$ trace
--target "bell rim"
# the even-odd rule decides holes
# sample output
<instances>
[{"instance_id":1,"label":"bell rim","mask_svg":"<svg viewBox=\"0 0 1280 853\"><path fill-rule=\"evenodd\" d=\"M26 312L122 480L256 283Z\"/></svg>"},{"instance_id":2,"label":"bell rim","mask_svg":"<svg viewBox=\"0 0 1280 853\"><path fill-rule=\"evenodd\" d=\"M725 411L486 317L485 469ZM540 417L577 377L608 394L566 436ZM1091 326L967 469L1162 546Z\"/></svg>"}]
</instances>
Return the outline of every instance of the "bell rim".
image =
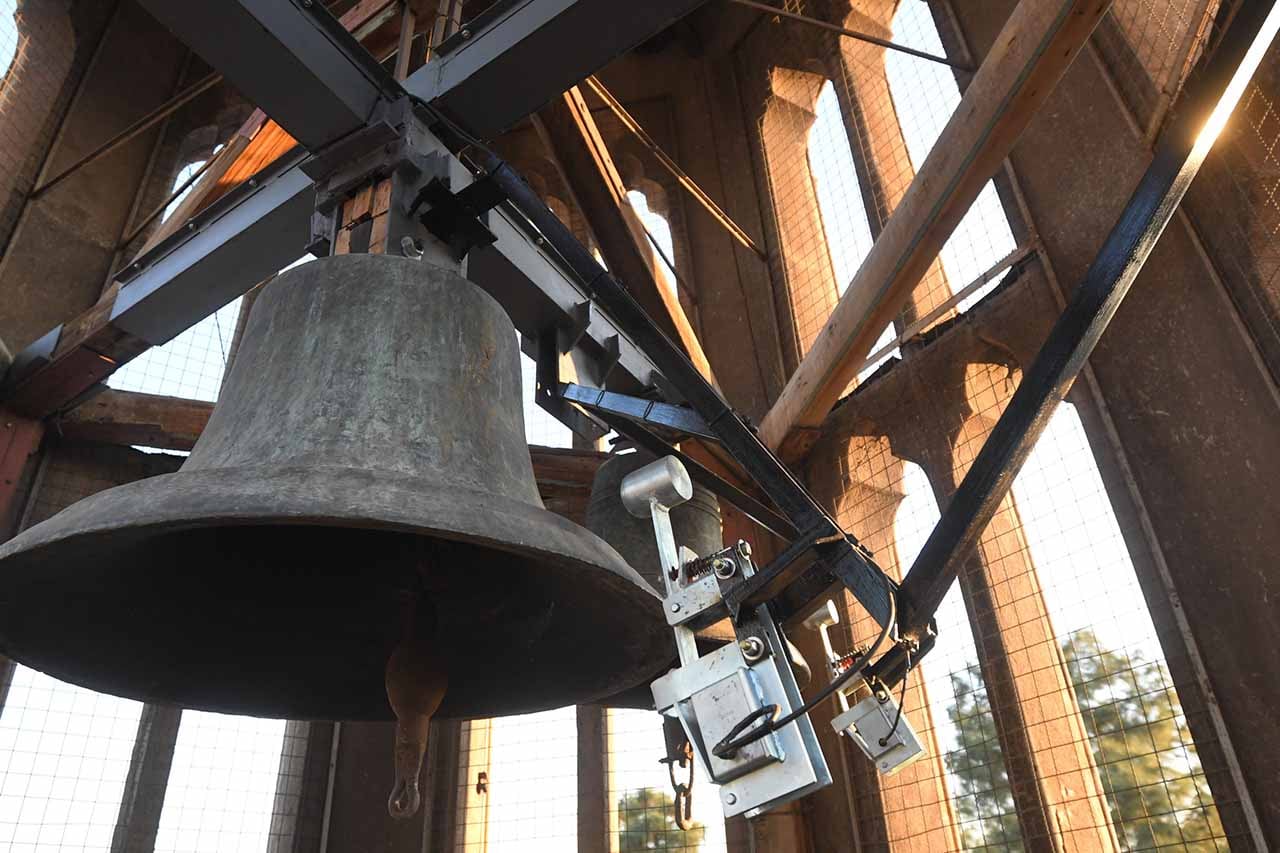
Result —
<instances>
[{"instance_id":1,"label":"bell rim","mask_svg":"<svg viewBox=\"0 0 1280 853\"><path fill-rule=\"evenodd\" d=\"M669 642L657 593L608 543L585 528L540 506L499 495L451 486L447 498L436 498L433 508L471 506L465 497L484 502L487 511L505 519L500 529L479 521L448 526L411 519L413 505L424 509L431 501L430 483L422 478L344 467L282 466L266 468L204 468L159 475L117 486L88 497L0 545L0 583L6 578L6 562L12 557L36 558L38 552L88 537L127 533L148 536L199 528L280 525L338 527L413 534L481 545L576 571L595 584L612 587L629 605L634 635L645 652L617 669L621 672L652 669L648 681L666 668ZM357 484L395 495L381 504L388 514L378 517L352 512L317 512L316 486L323 480L343 494L358 492ZM440 717L464 718L529 713L570 704L590 704L632 685L601 684L554 704L461 713L442 706ZM274 709L266 713L205 703L184 705L199 710L298 719L390 720L390 712L335 716ZM67 677L71 668L56 666L12 642L0 624L0 644L14 660L64 680L82 684L84 680ZM174 701L173 697L106 689L109 677L87 687L141 701ZM493 538L494 529L526 532L526 542ZM146 512L130 512L140 503L146 504ZM555 531L554 542L544 535ZM535 542L531 534L544 534Z\"/></svg>"}]
</instances>

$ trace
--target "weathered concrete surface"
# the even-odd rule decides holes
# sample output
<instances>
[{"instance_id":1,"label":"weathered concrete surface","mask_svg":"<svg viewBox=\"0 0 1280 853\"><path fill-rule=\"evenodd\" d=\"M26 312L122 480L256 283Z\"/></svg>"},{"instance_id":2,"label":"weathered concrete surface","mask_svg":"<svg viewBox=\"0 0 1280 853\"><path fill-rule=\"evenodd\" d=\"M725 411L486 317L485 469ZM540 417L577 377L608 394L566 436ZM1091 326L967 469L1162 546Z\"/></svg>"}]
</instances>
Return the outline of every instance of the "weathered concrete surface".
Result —
<instances>
[{"instance_id":1,"label":"weathered concrete surface","mask_svg":"<svg viewBox=\"0 0 1280 853\"><path fill-rule=\"evenodd\" d=\"M83 169L25 206L0 265L0 333L16 351L93 304L100 295L139 184L146 171L159 130L157 126ZM54 176L168 99L175 92L187 49L131 0L125 0L104 34L101 48L63 125L48 160L46 176Z\"/></svg>"}]
</instances>

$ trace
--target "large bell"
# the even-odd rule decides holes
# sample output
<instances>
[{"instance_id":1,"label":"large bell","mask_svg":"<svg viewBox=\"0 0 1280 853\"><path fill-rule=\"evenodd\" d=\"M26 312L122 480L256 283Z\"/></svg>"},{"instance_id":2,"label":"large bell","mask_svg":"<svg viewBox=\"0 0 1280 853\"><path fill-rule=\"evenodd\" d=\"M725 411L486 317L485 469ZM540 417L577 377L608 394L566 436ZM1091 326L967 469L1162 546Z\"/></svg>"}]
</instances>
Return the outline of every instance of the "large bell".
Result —
<instances>
[{"instance_id":1,"label":"large bell","mask_svg":"<svg viewBox=\"0 0 1280 853\"><path fill-rule=\"evenodd\" d=\"M181 470L93 495L0 547L0 652L59 678L108 693L201 709L299 719L390 719L384 675L389 655L403 634L404 601L416 600L417 636L438 649L449 676L441 716L492 716L592 701L648 680L668 661L670 633L653 615L656 596L613 549L590 532L544 509L538 497L523 426L520 369L513 326L495 301L453 272L406 259L353 254L312 262L284 273L262 291L211 421Z\"/></svg>"}]
</instances>

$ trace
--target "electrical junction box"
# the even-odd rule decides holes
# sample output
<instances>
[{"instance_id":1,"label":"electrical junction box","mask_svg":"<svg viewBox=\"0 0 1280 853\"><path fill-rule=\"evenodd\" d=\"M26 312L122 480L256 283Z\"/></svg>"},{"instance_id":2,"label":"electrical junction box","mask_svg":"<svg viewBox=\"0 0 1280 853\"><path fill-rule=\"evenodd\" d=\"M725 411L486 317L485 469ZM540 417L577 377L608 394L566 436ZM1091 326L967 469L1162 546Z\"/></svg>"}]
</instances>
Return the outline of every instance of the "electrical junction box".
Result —
<instances>
[{"instance_id":1,"label":"electrical junction box","mask_svg":"<svg viewBox=\"0 0 1280 853\"><path fill-rule=\"evenodd\" d=\"M831 721L832 728L849 736L876 765L877 769L884 775L893 775L923 755L924 748L904 713L899 719L897 703L887 693L873 693Z\"/></svg>"}]
</instances>

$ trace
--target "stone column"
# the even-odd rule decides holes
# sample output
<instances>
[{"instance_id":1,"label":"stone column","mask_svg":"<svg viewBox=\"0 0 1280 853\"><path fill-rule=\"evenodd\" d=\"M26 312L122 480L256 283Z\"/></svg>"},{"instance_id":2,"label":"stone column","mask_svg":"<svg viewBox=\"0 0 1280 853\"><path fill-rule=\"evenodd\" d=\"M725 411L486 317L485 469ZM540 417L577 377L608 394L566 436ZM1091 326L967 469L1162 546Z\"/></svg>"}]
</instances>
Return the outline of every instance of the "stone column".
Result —
<instances>
[{"instance_id":1,"label":"stone column","mask_svg":"<svg viewBox=\"0 0 1280 853\"><path fill-rule=\"evenodd\" d=\"M886 49L868 42L833 35L833 78L873 236L878 236L914 178L915 171L901 126L886 71ZM899 3L894 0L872 0L858 3L855 10L849 2L835 2L830 12L832 23L887 40L893 40L892 19ZM933 310L952 294L940 259L935 259L903 310L901 321L904 327ZM952 310L938 319L942 320L955 314Z\"/></svg>"},{"instance_id":2,"label":"stone column","mask_svg":"<svg viewBox=\"0 0 1280 853\"><path fill-rule=\"evenodd\" d=\"M850 847L854 839L829 837L838 831L850 834L869 850L886 843L896 851L927 853L962 849L947 788L944 769L924 680L915 677L909 682L903 712L925 745L926 755L890 778L881 776L874 766L847 738L836 736L821 714L815 715L815 727L836 779L847 773L855 801L850 818L857 825L839 824L840 816L850 810L845 793L836 789L814 796L811 822L815 840L831 845L839 841ZM847 431L826 438L811 453L807 481L817 497L830 506L839 522L873 552L877 562L890 576L899 579L902 570L897 553L894 524L902 498L902 464L872 422L859 421ZM840 600L843 624L832 633L844 637L848 646L874 638L877 626L845 593ZM815 674L814 691L826 683L820 642L814 632L794 631L791 637L808 657ZM834 714L836 706L833 700L828 709Z\"/></svg>"}]
</instances>

